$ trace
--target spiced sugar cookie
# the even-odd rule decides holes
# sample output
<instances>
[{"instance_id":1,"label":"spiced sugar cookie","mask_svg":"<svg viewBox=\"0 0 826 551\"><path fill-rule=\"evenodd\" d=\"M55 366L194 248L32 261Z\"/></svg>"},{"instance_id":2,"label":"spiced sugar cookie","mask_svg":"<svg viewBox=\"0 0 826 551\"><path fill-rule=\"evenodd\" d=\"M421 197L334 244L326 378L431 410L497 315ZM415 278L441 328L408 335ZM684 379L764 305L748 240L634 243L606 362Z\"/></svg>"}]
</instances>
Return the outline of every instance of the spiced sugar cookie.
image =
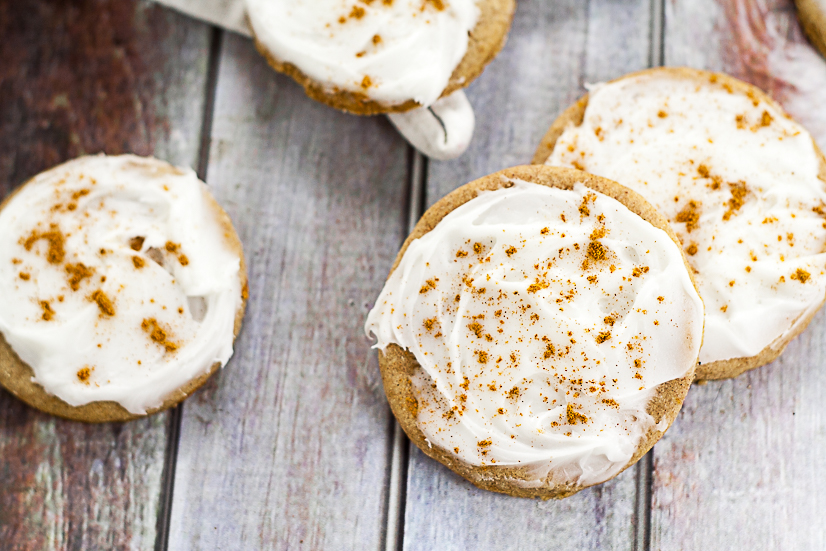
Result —
<instances>
[{"instance_id":1,"label":"spiced sugar cookie","mask_svg":"<svg viewBox=\"0 0 826 551\"><path fill-rule=\"evenodd\" d=\"M419 107L432 105L438 99L466 86L477 77L504 45L515 7L515 0L246 0L248 18L258 48L273 68L288 75L302 85L310 97L339 109L362 115L407 111Z\"/></svg>"},{"instance_id":2,"label":"spiced sugar cookie","mask_svg":"<svg viewBox=\"0 0 826 551\"><path fill-rule=\"evenodd\" d=\"M427 454L482 488L523 497L561 498L611 478L636 461L655 443L676 417L693 376L703 332L703 307L676 239L663 218L637 194L613 182L575 170L536 166L508 169L463 186L430 207L404 244L387 282L367 320L365 329L376 337L384 386L391 408L408 436Z\"/></svg>"},{"instance_id":3,"label":"spiced sugar cookie","mask_svg":"<svg viewBox=\"0 0 826 551\"><path fill-rule=\"evenodd\" d=\"M71 419L94 422L127 420L169 408L193 392L232 355L234 338L240 327L246 299L246 272L240 243L228 217L194 173L151 158L100 155L80 158L43 172L19 188L0 205L0 351L0 383L14 395L40 410Z\"/></svg>"}]
</instances>

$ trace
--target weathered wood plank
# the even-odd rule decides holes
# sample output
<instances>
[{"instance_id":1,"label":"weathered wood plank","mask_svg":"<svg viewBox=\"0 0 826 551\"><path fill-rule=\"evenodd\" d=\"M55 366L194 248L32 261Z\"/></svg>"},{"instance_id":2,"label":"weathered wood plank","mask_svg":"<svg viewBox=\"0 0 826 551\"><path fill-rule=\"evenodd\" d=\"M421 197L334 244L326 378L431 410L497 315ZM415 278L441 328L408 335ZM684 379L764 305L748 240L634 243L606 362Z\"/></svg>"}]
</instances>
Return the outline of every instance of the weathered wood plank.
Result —
<instances>
[{"instance_id":1,"label":"weathered wood plank","mask_svg":"<svg viewBox=\"0 0 826 551\"><path fill-rule=\"evenodd\" d=\"M144 2L128 0L82 0L67 2L3 0L0 4L0 174L0 198L37 172L75 156L94 152L154 154L179 164L195 166L199 147L210 31L206 26ZM149 549L154 546L160 504L168 414L128 424L90 426L59 420L37 412L0 390L0 548L9 549Z\"/></svg>"},{"instance_id":2,"label":"weathered wood plank","mask_svg":"<svg viewBox=\"0 0 826 551\"><path fill-rule=\"evenodd\" d=\"M233 360L202 392L184 405L172 514L170 549L379 549L383 543L389 473L388 456L392 432L391 416L379 384L377 358L362 330L367 311L379 293L404 234L409 149L385 119L348 116L312 101L289 79L271 71L249 40L226 34L220 63L208 175L208 181L235 221L249 262L251 299Z\"/></svg>"},{"instance_id":3,"label":"weathered wood plank","mask_svg":"<svg viewBox=\"0 0 826 551\"><path fill-rule=\"evenodd\" d=\"M576 1L520 0L507 47L468 92L477 115L477 130L469 151L457 161L430 164L427 191L429 205L451 190L475 178L509 166L529 163L540 139L558 113L585 92L583 84L611 78L649 66L651 7L650 1L621 2L616 0ZM630 469L613 481L557 503L521 500L478 490L416 449L411 450L405 516L404 549L531 549L551 546L555 549L630 549L634 546L635 469Z\"/></svg>"},{"instance_id":4,"label":"weathered wood plank","mask_svg":"<svg viewBox=\"0 0 826 551\"><path fill-rule=\"evenodd\" d=\"M692 388L677 421L654 450L652 526L651 549L826 549L826 528L821 521L826 509L826 479L822 457L826 456L826 422L822 411L826 396L826 315L821 311L806 331L792 343L778 361L730 381L713 382ZM682 0L666 3L666 62L725 71L766 89L812 132L821 145L826 144L826 115L821 108L826 101L826 62L806 43L796 20L791 1L711 0Z\"/></svg>"}]
</instances>

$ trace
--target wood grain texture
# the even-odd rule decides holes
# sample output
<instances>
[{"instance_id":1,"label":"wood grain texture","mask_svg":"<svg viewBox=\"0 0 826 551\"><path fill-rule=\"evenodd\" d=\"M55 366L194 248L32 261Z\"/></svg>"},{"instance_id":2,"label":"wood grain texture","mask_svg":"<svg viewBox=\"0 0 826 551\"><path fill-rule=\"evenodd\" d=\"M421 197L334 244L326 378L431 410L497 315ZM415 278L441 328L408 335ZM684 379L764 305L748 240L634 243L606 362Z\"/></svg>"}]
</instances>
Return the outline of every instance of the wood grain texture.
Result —
<instances>
[{"instance_id":1,"label":"wood grain texture","mask_svg":"<svg viewBox=\"0 0 826 551\"><path fill-rule=\"evenodd\" d=\"M651 548L695 550L716 549L823 549L826 545L826 528L821 521L826 509L826 474L822 457L826 456L826 421L823 414L826 395L826 316L822 310L800 337L793 341L777 361L730 381L713 382L692 388L676 422L654 449ZM767 90L812 132L821 146L826 142L826 115L821 107L826 103L826 63L806 42L796 20L791 1L779 0L683 0L666 2L665 50L667 63L724 71Z\"/></svg>"},{"instance_id":2,"label":"wood grain texture","mask_svg":"<svg viewBox=\"0 0 826 551\"><path fill-rule=\"evenodd\" d=\"M388 407L380 387L377 358L363 332L363 322L384 281L405 233L408 148L386 119L347 116L306 98L298 85L271 70L248 40L226 34L219 69L207 182L234 220L245 247L250 273L250 299L246 321L230 364L184 406L171 523L169 549L378 549L384 540L392 426Z\"/></svg>"},{"instance_id":3,"label":"wood grain texture","mask_svg":"<svg viewBox=\"0 0 826 551\"><path fill-rule=\"evenodd\" d=\"M0 4L0 154L0 197L41 170L81 154L93 152L154 154L178 164L196 165L205 89L209 28L144 2L129 0L78 0L71 2L3 0ZM9 549L148 549L154 546L161 493L168 415L162 415L132 423L91 426L59 420L29 408L0 390L0 548Z\"/></svg>"},{"instance_id":4,"label":"wood grain texture","mask_svg":"<svg viewBox=\"0 0 826 551\"><path fill-rule=\"evenodd\" d=\"M520 0L508 44L482 77L469 88L468 95L476 111L477 129L469 151L455 162L430 162L426 201L431 204L450 191L474 179L506 167L529 162L537 145L558 113L585 92L583 84L611 78L648 66L650 54L650 1L569 1ZM405 520L404 549L534 549L551 547L555 549L630 549L634 546L635 469L630 469L610 482L562 501L543 502L519 499L481 491L413 448L410 455Z\"/></svg>"}]
</instances>

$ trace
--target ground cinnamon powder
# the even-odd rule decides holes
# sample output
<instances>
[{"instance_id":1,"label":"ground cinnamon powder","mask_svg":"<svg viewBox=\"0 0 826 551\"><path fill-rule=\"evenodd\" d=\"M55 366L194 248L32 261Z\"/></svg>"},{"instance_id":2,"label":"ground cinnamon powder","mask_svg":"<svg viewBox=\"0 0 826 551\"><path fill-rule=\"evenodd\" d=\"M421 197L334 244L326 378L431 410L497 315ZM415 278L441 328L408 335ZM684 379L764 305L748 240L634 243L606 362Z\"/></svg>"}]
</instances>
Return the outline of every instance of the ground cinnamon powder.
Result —
<instances>
[{"instance_id":1,"label":"ground cinnamon powder","mask_svg":"<svg viewBox=\"0 0 826 551\"><path fill-rule=\"evenodd\" d=\"M146 318L141 322L141 327L145 332L149 333L150 339L157 343L165 348L167 352L173 352L178 349L179 345L169 340L169 337L167 333L160 325L155 318Z\"/></svg>"},{"instance_id":2,"label":"ground cinnamon powder","mask_svg":"<svg viewBox=\"0 0 826 551\"><path fill-rule=\"evenodd\" d=\"M690 232L697 228L699 224L701 203L693 200L691 200L677 215L675 220L677 222L686 224L686 231Z\"/></svg>"},{"instance_id":3,"label":"ground cinnamon powder","mask_svg":"<svg viewBox=\"0 0 826 551\"><path fill-rule=\"evenodd\" d=\"M568 424L575 424L580 423L584 424L588 422L588 418L584 415L574 410L573 405L570 403L567 404L566 415Z\"/></svg>"},{"instance_id":4,"label":"ground cinnamon powder","mask_svg":"<svg viewBox=\"0 0 826 551\"><path fill-rule=\"evenodd\" d=\"M102 315L111 316L115 316L115 309L112 301L102 290L98 289L89 297L90 301L95 302L97 305Z\"/></svg>"},{"instance_id":5,"label":"ground cinnamon powder","mask_svg":"<svg viewBox=\"0 0 826 551\"><path fill-rule=\"evenodd\" d=\"M805 270L798 268L790 277L791 279L799 281L801 283L805 283L810 277L810 273Z\"/></svg>"},{"instance_id":6,"label":"ground cinnamon powder","mask_svg":"<svg viewBox=\"0 0 826 551\"><path fill-rule=\"evenodd\" d=\"M48 241L47 261L52 264L59 264L63 262L65 255L65 237L56 224L51 224L48 232L39 232L35 230L23 243L26 250L30 251L36 242L42 239Z\"/></svg>"},{"instance_id":7,"label":"ground cinnamon powder","mask_svg":"<svg viewBox=\"0 0 826 551\"><path fill-rule=\"evenodd\" d=\"M728 210L724 213L723 218L724 221L728 221L732 215L742 207L745 202L745 197L748 192L745 182L729 183L730 189L733 197L728 202Z\"/></svg>"},{"instance_id":8,"label":"ground cinnamon powder","mask_svg":"<svg viewBox=\"0 0 826 551\"><path fill-rule=\"evenodd\" d=\"M50 321L54 318L55 313L48 301L39 301L43 312L42 315L42 319L45 321Z\"/></svg>"},{"instance_id":9,"label":"ground cinnamon powder","mask_svg":"<svg viewBox=\"0 0 826 551\"><path fill-rule=\"evenodd\" d=\"M81 368L77 373L77 376L80 381L88 384L88 380L90 376L90 369L87 367L83 367L85 368Z\"/></svg>"},{"instance_id":10,"label":"ground cinnamon powder","mask_svg":"<svg viewBox=\"0 0 826 551\"><path fill-rule=\"evenodd\" d=\"M587 258L597 261L602 260L606 257L606 251L604 246L600 242L596 241L591 241L587 248Z\"/></svg>"},{"instance_id":11,"label":"ground cinnamon powder","mask_svg":"<svg viewBox=\"0 0 826 551\"><path fill-rule=\"evenodd\" d=\"M67 264L65 269L69 277L69 283L70 287L73 291L77 291L83 279L90 278L94 273L94 269L88 267L81 263L74 264Z\"/></svg>"}]
</instances>

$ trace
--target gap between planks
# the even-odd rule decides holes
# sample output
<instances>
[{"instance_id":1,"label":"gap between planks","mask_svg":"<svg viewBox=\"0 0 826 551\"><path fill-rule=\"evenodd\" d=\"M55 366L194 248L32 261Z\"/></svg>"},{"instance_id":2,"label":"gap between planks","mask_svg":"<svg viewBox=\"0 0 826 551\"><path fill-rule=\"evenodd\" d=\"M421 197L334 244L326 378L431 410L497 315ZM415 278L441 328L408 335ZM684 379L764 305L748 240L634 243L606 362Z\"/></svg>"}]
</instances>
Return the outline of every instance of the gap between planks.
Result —
<instances>
[{"instance_id":1,"label":"gap between planks","mask_svg":"<svg viewBox=\"0 0 826 551\"><path fill-rule=\"evenodd\" d=\"M168 551L171 523L171 517L178 452L184 403L183 402L170 410L167 432L167 440L156 535L155 551ZM218 69L224 34L221 28L212 25L210 36L204 107L200 132L200 141L196 171L198 178L202 181L206 182L211 142L212 125L218 76Z\"/></svg>"},{"instance_id":2,"label":"gap between planks","mask_svg":"<svg viewBox=\"0 0 826 551\"><path fill-rule=\"evenodd\" d=\"M398 423L391 413L392 433L389 487L387 509L387 515L384 551L402 551L404 539L404 522L410 442ZM411 148L411 157L409 174L407 235L411 233L423 213L425 202L427 163L427 159L419 152Z\"/></svg>"}]
</instances>

